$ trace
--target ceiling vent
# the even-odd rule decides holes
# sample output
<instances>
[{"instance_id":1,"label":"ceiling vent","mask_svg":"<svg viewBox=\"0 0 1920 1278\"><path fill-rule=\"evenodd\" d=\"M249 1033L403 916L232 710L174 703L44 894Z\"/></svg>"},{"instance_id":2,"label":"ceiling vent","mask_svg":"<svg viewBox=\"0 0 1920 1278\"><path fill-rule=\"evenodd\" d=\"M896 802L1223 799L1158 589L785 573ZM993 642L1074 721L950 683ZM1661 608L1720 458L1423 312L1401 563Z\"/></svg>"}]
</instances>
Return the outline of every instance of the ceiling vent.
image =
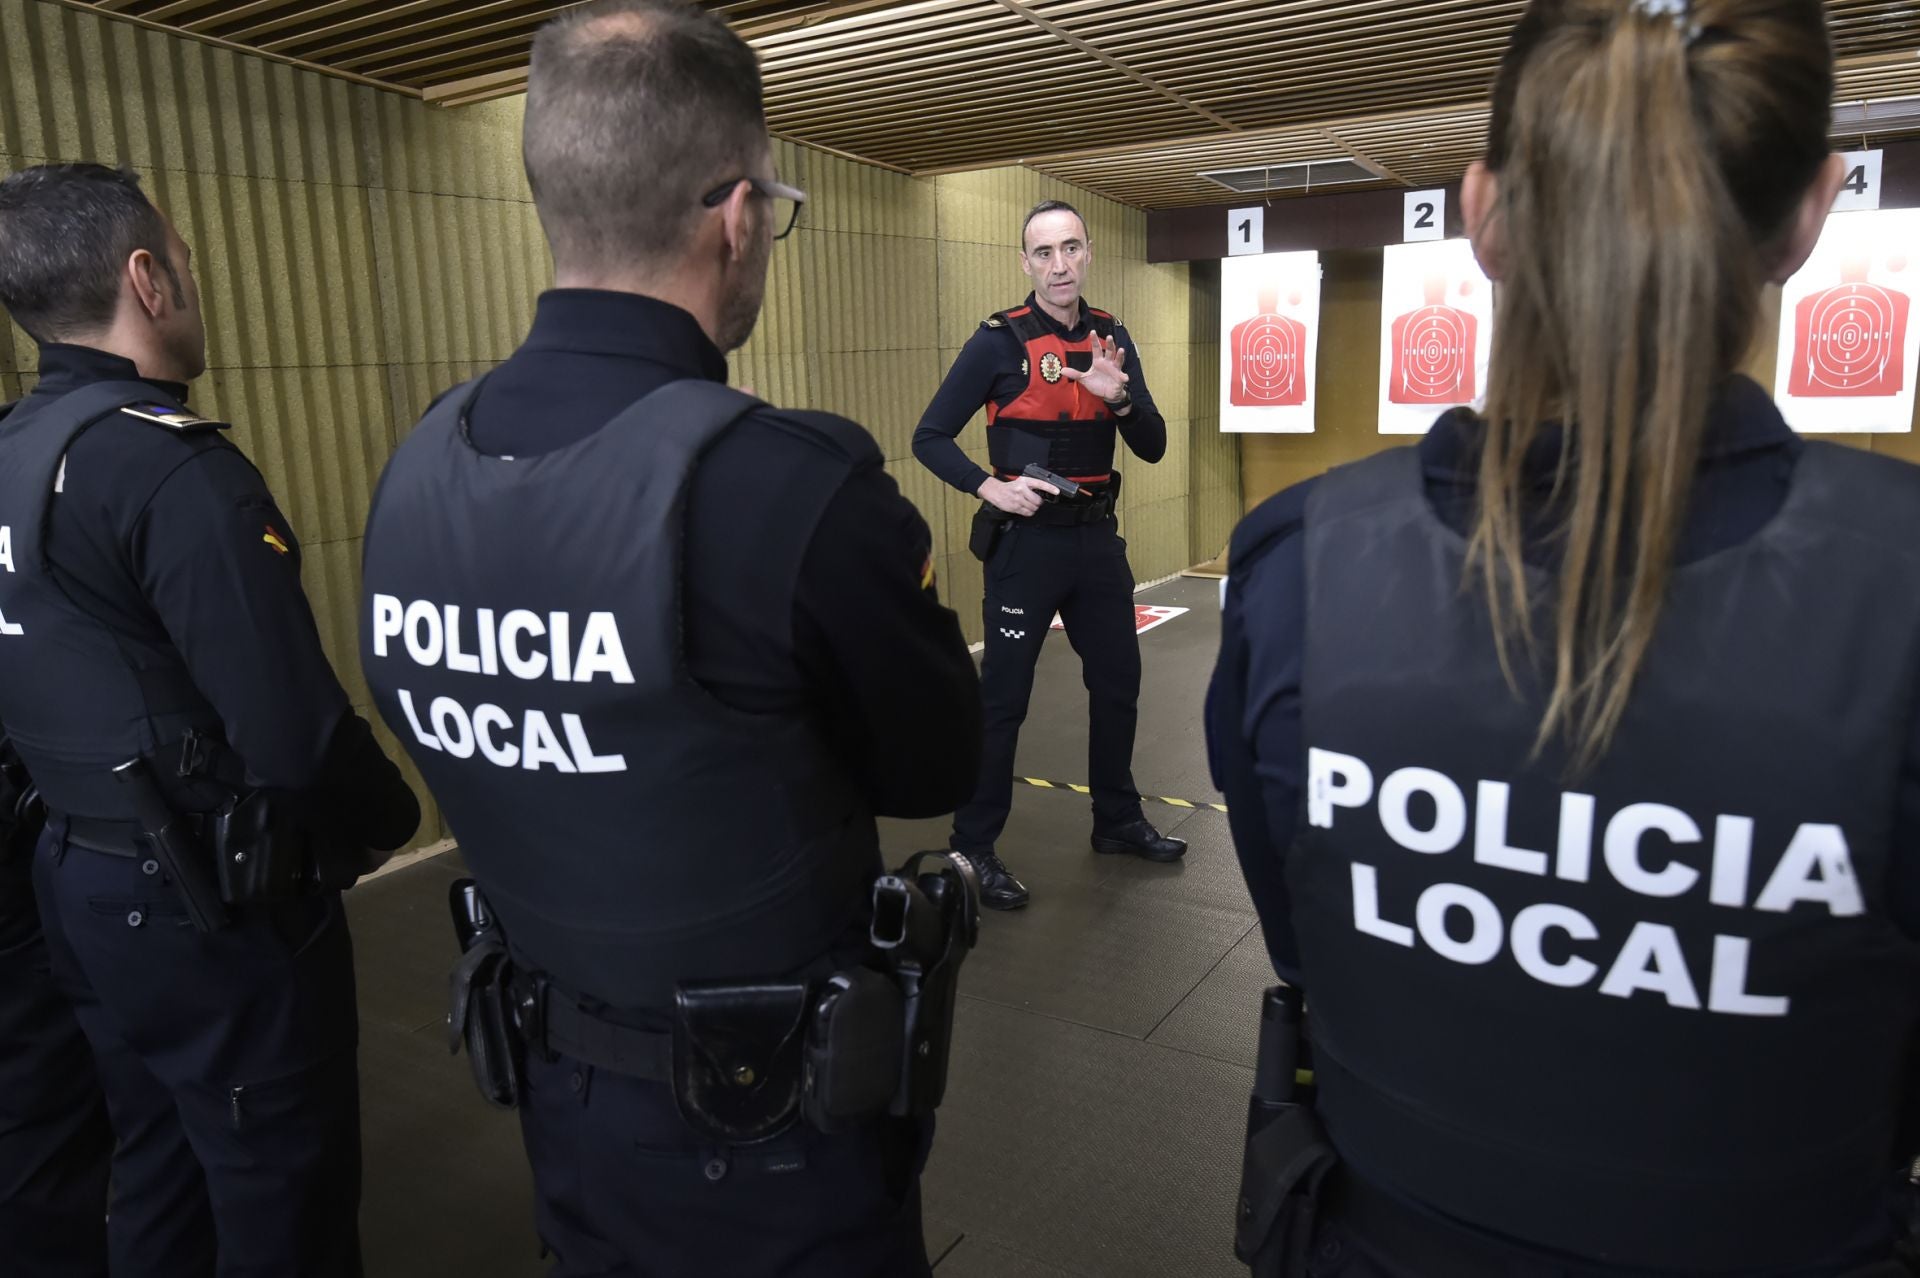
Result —
<instances>
[{"instance_id":1,"label":"ceiling vent","mask_svg":"<svg viewBox=\"0 0 1920 1278\"><path fill-rule=\"evenodd\" d=\"M1238 194L1303 191L1339 185L1380 180L1384 175L1349 158L1339 158L1280 166L1202 172L1198 176Z\"/></svg>"},{"instance_id":2,"label":"ceiling vent","mask_svg":"<svg viewBox=\"0 0 1920 1278\"><path fill-rule=\"evenodd\" d=\"M1850 136L1920 131L1920 96L1864 102L1844 102L1836 106L1834 113L1834 135L1843 140Z\"/></svg>"}]
</instances>

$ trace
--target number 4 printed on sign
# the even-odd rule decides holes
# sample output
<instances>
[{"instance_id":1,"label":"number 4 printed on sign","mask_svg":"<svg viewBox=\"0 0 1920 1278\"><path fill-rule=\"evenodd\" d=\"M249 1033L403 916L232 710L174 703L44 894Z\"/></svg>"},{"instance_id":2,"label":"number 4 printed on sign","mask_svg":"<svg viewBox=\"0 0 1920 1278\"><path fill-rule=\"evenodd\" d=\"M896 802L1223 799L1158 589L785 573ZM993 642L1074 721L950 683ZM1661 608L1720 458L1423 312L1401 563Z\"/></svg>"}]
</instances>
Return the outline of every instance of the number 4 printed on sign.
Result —
<instances>
[{"instance_id":1,"label":"number 4 printed on sign","mask_svg":"<svg viewBox=\"0 0 1920 1278\"><path fill-rule=\"evenodd\" d=\"M1879 210L1882 200L1882 178L1884 153L1880 150L1843 153L1846 174L1833 211Z\"/></svg>"}]
</instances>

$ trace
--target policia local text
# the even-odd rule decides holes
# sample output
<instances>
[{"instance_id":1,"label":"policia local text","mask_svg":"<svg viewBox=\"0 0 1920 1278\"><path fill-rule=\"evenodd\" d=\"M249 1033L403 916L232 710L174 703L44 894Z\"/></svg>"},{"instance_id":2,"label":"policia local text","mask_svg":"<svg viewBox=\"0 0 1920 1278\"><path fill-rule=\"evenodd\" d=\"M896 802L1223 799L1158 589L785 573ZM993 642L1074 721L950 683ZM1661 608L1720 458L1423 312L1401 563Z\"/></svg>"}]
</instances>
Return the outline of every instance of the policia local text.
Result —
<instances>
[{"instance_id":1,"label":"policia local text","mask_svg":"<svg viewBox=\"0 0 1920 1278\"><path fill-rule=\"evenodd\" d=\"M572 613L478 608L467 621L460 606L417 600L404 604L392 595L376 594L373 600L373 652L383 658L396 638L416 664L489 677L509 676L517 680L585 684L603 676L618 685L635 683L613 612L592 611L576 630ZM536 771L550 767L561 773L626 772L625 755L597 755L592 748L582 715L528 708L519 720L496 703L469 708L448 696L435 697L422 718L409 690L399 689L397 700L420 745L464 760L477 754L498 767Z\"/></svg>"},{"instance_id":2,"label":"policia local text","mask_svg":"<svg viewBox=\"0 0 1920 1278\"><path fill-rule=\"evenodd\" d=\"M1650 843L1657 837L1677 846L1706 842L1700 823L1678 808L1656 803L1627 804L1600 825L1594 796L1571 792L1560 795L1558 843L1553 853L1512 846L1508 839L1510 788L1505 782L1478 781L1473 812L1473 860L1480 865L1575 884L1590 882L1596 849L1610 877L1631 893L1670 900L1704 888L1712 905L1781 915L1804 903L1823 903L1834 917L1862 916L1866 910L1844 833L1837 824L1798 825L1774 871L1753 895L1754 820L1727 814L1715 818L1707 873L1672 858L1657 867ZM1580 951L1602 938L1591 917L1563 903L1541 903L1519 910L1510 922L1487 894L1461 883L1432 883L1418 897L1411 922L1389 919L1381 908L1379 867L1356 862L1351 867L1354 925L1360 933L1405 948L1424 946L1447 960L1472 967L1492 963L1505 951L1527 976L1546 985L1579 990L1599 981L1599 994L1625 999L1642 992L1661 995L1674 1008L1737 1016L1782 1017L1789 1015L1790 998L1750 991L1748 977L1752 941L1739 935L1715 935L1704 1002L1675 927L1642 921L1623 939L1606 970ZM1398 847L1426 856L1453 853L1467 841L1468 801L1460 785L1437 771L1412 766L1394 771L1376 786L1374 770L1358 757L1315 748L1308 751L1308 821L1315 828L1332 830L1337 810L1376 807L1381 828ZM1416 794L1429 801L1433 824L1423 830L1409 815Z\"/></svg>"}]
</instances>

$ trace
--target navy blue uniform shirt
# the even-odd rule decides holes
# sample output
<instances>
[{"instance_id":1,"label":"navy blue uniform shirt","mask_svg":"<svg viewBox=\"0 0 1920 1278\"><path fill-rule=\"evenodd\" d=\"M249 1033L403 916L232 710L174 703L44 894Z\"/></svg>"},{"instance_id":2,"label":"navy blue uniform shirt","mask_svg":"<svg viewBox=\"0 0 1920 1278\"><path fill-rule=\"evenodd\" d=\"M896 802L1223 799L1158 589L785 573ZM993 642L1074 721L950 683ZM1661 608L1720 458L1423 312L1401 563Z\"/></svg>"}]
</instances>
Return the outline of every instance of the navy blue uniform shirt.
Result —
<instances>
[{"instance_id":1,"label":"navy blue uniform shirt","mask_svg":"<svg viewBox=\"0 0 1920 1278\"><path fill-rule=\"evenodd\" d=\"M776 501L789 469L782 459L805 445L765 421L777 408L752 412L719 439L696 470L687 499L684 616L687 671L708 691L735 708L763 714L795 710L816 715L877 815L923 818L951 812L971 791L981 748L978 679L954 615L940 604L931 577L931 531L878 463L855 471L828 503L804 555L795 599L764 599L734 585L756 577L741 567L757 550L734 532L730 511ZM530 456L559 449L597 431L651 391L687 377L725 382L728 363L689 313L661 301L627 293L561 289L543 294L529 338L488 379L469 415L473 446L495 455ZM768 644L769 617L785 616L791 643Z\"/></svg>"},{"instance_id":2,"label":"navy blue uniform shirt","mask_svg":"<svg viewBox=\"0 0 1920 1278\"><path fill-rule=\"evenodd\" d=\"M338 800L330 806L351 819L353 831L372 846L391 850L414 835L420 808L397 768L383 755L367 722L355 714L325 654L300 580L300 545L257 468L220 433L181 434L114 414L81 434L67 453L60 497L51 504L47 551L54 575L81 606L110 626L170 638L256 784ZM132 361L92 348L48 343L40 352L39 381L19 407L24 410L93 383L141 379ZM188 387L154 380L153 385L184 404ZM280 534L283 550L263 540L268 525Z\"/></svg>"},{"instance_id":3,"label":"navy blue uniform shirt","mask_svg":"<svg viewBox=\"0 0 1920 1278\"><path fill-rule=\"evenodd\" d=\"M1026 390L1030 383L1026 348L1010 327L991 328L983 324L968 340L915 431L912 446L915 457L939 479L972 496L990 476L961 450L956 438L978 411L989 402L1008 402ZM1160 461L1167 450L1166 425L1148 390L1138 351L1126 329L1116 321L1114 338L1125 354L1124 366L1133 407L1115 420L1120 434L1130 450L1151 465ZM1086 339L1090 323L1086 303L1082 300L1080 322L1068 329L1039 307L1032 293L1025 303L1042 321L1070 342Z\"/></svg>"},{"instance_id":4,"label":"navy blue uniform shirt","mask_svg":"<svg viewBox=\"0 0 1920 1278\"><path fill-rule=\"evenodd\" d=\"M1300 717L1300 686L1306 627L1303 527L1311 480L1283 491L1247 515L1232 539L1220 654L1206 705L1206 732L1215 786L1224 793L1237 852L1255 903L1275 970L1291 982L1300 977L1282 865L1296 829L1305 759ZM1715 406L1677 551L1677 562L1689 563L1751 538L1780 511L1804 445L1764 390L1746 377L1733 378ZM1462 409L1443 416L1418 446L1428 499L1444 523L1465 536L1475 519L1478 419ZM1920 836L1920 714L1916 714L1907 749L1894 846ZM1920 935L1920 866L1912 856L1897 858L1892 897L1895 919L1910 934ZM1524 468L1529 482L1543 498L1552 484L1560 438L1551 431L1531 450ZM1550 515L1542 509L1529 529L1528 562L1551 565Z\"/></svg>"}]
</instances>

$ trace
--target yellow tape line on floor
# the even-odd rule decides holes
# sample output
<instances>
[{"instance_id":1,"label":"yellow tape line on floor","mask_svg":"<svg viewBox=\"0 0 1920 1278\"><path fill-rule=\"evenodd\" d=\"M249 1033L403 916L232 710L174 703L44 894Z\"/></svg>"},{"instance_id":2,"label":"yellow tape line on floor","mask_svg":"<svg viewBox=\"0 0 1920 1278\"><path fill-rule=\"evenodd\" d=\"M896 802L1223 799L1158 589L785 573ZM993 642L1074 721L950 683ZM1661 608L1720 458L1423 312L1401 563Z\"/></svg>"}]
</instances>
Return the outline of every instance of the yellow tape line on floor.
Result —
<instances>
[{"instance_id":1,"label":"yellow tape line on floor","mask_svg":"<svg viewBox=\"0 0 1920 1278\"><path fill-rule=\"evenodd\" d=\"M1198 802L1177 798L1142 795L1141 800L1189 810L1209 810L1227 814L1229 808L1223 804L1207 802ZM1091 795L1091 788L1085 785L1057 782L1037 778L1015 777L1016 781L1035 788L1066 790L1083 795Z\"/></svg>"}]
</instances>

